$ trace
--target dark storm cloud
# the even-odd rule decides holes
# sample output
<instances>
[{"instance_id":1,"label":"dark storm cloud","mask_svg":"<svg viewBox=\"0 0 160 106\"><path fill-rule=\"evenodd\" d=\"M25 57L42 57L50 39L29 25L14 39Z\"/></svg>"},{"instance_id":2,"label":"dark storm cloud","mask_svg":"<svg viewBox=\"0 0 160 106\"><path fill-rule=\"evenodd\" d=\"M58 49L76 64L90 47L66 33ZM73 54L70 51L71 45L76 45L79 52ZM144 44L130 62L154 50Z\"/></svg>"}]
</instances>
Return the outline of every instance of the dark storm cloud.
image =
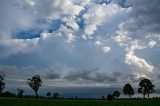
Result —
<instances>
[{"instance_id":1,"label":"dark storm cloud","mask_svg":"<svg viewBox=\"0 0 160 106\"><path fill-rule=\"evenodd\" d=\"M53 69L46 69L48 70L44 71L44 75L42 75L44 78L49 79L57 79L61 77L61 75Z\"/></svg>"},{"instance_id":2,"label":"dark storm cloud","mask_svg":"<svg viewBox=\"0 0 160 106\"><path fill-rule=\"evenodd\" d=\"M113 72L113 76L116 77L121 77L123 74L120 72Z\"/></svg>"},{"instance_id":3,"label":"dark storm cloud","mask_svg":"<svg viewBox=\"0 0 160 106\"><path fill-rule=\"evenodd\" d=\"M72 71L68 72L67 75L64 76L64 79L71 80L82 80L87 81L102 82L106 82L104 81L110 82L114 82L118 81L118 80L122 74L123 73L118 72L114 72L111 74L103 72L100 72L96 69L92 69L94 70L86 70Z\"/></svg>"},{"instance_id":4,"label":"dark storm cloud","mask_svg":"<svg viewBox=\"0 0 160 106\"><path fill-rule=\"evenodd\" d=\"M21 66L20 71L25 72L29 72L34 73L32 72L36 71L36 67L32 66L23 66L25 67L22 67Z\"/></svg>"},{"instance_id":5,"label":"dark storm cloud","mask_svg":"<svg viewBox=\"0 0 160 106\"><path fill-rule=\"evenodd\" d=\"M159 78L157 79L160 79L160 75L156 76Z\"/></svg>"},{"instance_id":6,"label":"dark storm cloud","mask_svg":"<svg viewBox=\"0 0 160 106\"><path fill-rule=\"evenodd\" d=\"M131 22L130 20L129 25L126 26L130 32L135 33L135 30L137 34L140 34L140 32L146 33L150 32L148 33L160 33L160 17L159 19L160 15L159 13L160 9L160 1L158 0L151 1L149 0L135 0L135 2L133 2L132 9L130 15Z\"/></svg>"},{"instance_id":7,"label":"dark storm cloud","mask_svg":"<svg viewBox=\"0 0 160 106\"><path fill-rule=\"evenodd\" d=\"M66 79L72 81L86 81L101 82L123 82L125 81L138 82L143 79L146 78L148 77L143 74L140 74L136 73L138 74L133 73L129 74L119 72L115 72L117 71L111 73L101 72L98 70L94 70L94 69L92 70L86 70L72 71L68 72L64 77L64 79Z\"/></svg>"},{"instance_id":8,"label":"dark storm cloud","mask_svg":"<svg viewBox=\"0 0 160 106\"><path fill-rule=\"evenodd\" d=\"M0 74L4 74L13 73L17 71L17 67L15 66L0 66Z\"/></svg>"}]
</instances>

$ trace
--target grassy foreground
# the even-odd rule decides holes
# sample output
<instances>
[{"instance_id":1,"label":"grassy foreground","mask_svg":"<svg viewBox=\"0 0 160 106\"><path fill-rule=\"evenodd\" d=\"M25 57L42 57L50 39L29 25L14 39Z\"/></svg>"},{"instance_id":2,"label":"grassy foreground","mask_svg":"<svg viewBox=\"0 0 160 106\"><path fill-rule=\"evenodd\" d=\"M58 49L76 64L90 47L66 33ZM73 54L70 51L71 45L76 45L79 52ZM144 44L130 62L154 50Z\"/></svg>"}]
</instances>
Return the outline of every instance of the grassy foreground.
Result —
<instances>
[{"instance_id":1,"label":"grassy foreground","mask_svg":"<svg viewBox=\"0 0 160 106\"><path fill-rule=\"evenodd\" d=\"M109 101L105 100L55 100L49 99L51 100L43 99L37 99L39 100L31 99L27 99L23 98L25 99L8 98L0 98L0 106L160 106L160 100L113 100Z\"/></svg>"}]
</instances>

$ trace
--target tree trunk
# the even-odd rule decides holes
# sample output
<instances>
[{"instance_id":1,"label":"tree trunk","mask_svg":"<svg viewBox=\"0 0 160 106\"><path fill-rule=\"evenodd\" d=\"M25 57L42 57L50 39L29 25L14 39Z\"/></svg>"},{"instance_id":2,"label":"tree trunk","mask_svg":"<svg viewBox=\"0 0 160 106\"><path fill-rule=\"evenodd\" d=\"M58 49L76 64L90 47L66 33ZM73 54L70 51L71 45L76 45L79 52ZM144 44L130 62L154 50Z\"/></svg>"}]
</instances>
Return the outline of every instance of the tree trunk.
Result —
<instances>
[{"instance_id":1,"label":"tree trunk","mask_svg":"<svg viewBox=\"0 0 160 106\"><path fill-rule=\"evenodd\" d=\"M38 98L38 94L37 91L35 91L36 95L36 100Z\"/></svg>"},{"instance_id":2,"label":"tree trunk","mask_svg":"<svg viewBox=\"0 0 160 106\"><path fill-rule=\"evenodd\" d=\"M149 93L147 93L148 99L149 97Z\"/></svg>"},{"instance_id":3,"label":"tree trunk","mask_svg":"<svg viewBox=\"0 0 160 106\"><path fill-rule=\"evenodd\" d=\"M145 98L145 94L143 94L143 98Z\"/></svg>"},{"instance_id":4,"label":"tree trunk","mask_svg":"<svg viewBox=\"0 0 160 106\"><path fill-rule=\"evenodd\" d=\"M131 98L131 95L129 93L129 98Z\"/></svg>"}]
</instances>

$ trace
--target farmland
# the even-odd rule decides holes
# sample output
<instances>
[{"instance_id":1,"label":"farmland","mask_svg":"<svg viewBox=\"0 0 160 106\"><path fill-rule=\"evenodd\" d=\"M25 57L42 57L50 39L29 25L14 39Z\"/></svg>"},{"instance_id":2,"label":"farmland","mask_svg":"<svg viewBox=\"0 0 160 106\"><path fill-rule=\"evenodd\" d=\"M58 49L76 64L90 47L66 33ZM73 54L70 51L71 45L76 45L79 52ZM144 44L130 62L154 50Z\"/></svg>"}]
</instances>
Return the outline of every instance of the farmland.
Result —
<instances>
[{"instance_id":1,"label":"farmland","mask_svg":"<svg viewBox=\"0 0 160 106\"><path fill-rule=\"evenodd\" d=\"M148 99L144 100L110 100L112 101L104 100L61 100L45 99L31 99L21 98L23 99L15 98L0 98L0 106L160 106L160 100L157 99L153 100L152 99L146 100Z\"/></svg>"}]
</instances>

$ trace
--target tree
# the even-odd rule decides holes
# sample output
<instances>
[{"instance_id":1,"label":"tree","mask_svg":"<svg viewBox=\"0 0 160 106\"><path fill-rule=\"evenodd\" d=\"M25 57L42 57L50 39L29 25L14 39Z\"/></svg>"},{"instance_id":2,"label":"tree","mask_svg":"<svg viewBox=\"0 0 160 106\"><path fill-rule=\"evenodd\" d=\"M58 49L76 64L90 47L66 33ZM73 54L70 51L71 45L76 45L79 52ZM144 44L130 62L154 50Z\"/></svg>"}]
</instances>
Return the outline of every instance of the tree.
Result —
<instances>
[{"instance_id":1,"label":"tree","mask_svg":"<svg viewBox=\"0 0 160 106\"><path fill-rule=\"evenodd\" d=\"M107 95L107 100L112 100L113 98L114 97L110 94Z\"/></svg>"},{"instance_id":2,"label":"tree","mask_svg":"<svg viewBox=\"0 0 160 106\"><path fill-rule=\"evenodd\" d=\"M49 93L48 91L46 94L47 97L50 97L51 95L50 91Z\"/></svg>"},{"instance_id":3,"label":"tree","mask_svg":"<svg viewBox=\"0 0 160 106\"><path fill-rule=\"evenodd\" d=\"M35 91L36 97L37 99L38 97L38 92L39 88L42 84L42 81L39 75L36 75L34 76L30 79L27 80L28 85Z\"/></svg>"},{"instance_id":4,"label":"tree","mask_svg":"<svg viewBox=\"0 0 160 106\"><path fill-rule=\"evenodd\" d=\"M114 91L112 95L117 98L120 96L120 92L118 91Z\"/></svg>"},{"instance_id":5,"label":"tree","mask_svg":"<svg viewBox=\"0 0 160 106\"><path fill-rule=\"evenodd\" d=\"M18 88L17 90L18 92L17 96L21 98L23 97L24 90Z\"/></svg>"},{"instance_id":6,"label":"tree","mask_svg":"<svg viewBox=\"0 0 160 106\"><path fill-rule=\"evenodd\" d=\"M3 93L2 92L0 96L3 97L16 97L16 95L8 91L7 91Z\"/></svg>"},{"instance_id":7,"label":"tree","mask_svg":"<svg viewBox=\"0 0 160 106\"><path fill-rule=\"evenodd\" d=\"M102 96L101 99L104 100L105 98L105 96Z\"/></svg>"},{"instance_id":8,"label":"tree","mask_svg":"<svg viewBox=\"0 0 160 106\"><path fill-rule=\"evenodd\" d=\"M153 92L154 92L154 87L155 87L149 79L144 79L142 80L141 80L139 84L140 88L138 88L138 92L143 94L144 99L145 97L146 93L149 99L149 94Z\"/></svg>"},{"instance_id":9,"label":"tree","mask_svg":"<svg viewBox=\"0 0 160 106\"><path fill-rule=\"evenodd\" d=\"M56 99L60 96L59 95L58 93L54 93L53 96L54 99Z\"/></svg>"},{"instance_id":10,"label":"tree","mask_svg":"<svg viewBox=\"0 0 160 106\"><path fill-rule=\"evenodd\" d=\"M123 87L123 92L124 94L129 96L130 99L133 94L134 96L134 91L131 85L129 84L125 84L124 89Z\"/></svg>"},{"instance_id":11,"label":"tree","mask_svg":"<svg viewBox=\"0 0 160 106\"><path fill-rule=\"evenodd\" d=\"M2 93L2 92L5 87L4 79L5 75L0 75L0 93Z\"/></svg>"}]
</instances>

